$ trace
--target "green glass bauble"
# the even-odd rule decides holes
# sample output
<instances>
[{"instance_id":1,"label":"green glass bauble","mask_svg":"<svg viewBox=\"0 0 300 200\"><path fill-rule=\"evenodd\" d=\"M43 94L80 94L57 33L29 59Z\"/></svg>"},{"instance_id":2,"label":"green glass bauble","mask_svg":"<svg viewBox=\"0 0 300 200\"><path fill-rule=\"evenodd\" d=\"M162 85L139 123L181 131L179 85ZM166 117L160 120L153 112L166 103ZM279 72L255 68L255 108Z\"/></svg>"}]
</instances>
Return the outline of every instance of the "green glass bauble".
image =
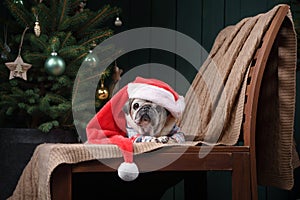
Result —
<instances>
[{"instance_id":1,"label":"green glass bauble","mask_svg":"<svg viewBox=\"0 0 300 200\"><path fill-rule=\"evenodd\" d=\"M50 58L49 56L45 62L44 66L47 73L51 75L58 76L63 74L65 70L66 65L63 59L59 56L58 57L56 52L52 52Z\"/></svg>"},{"instance_id":2,"label":"green glass bauble","mask_svg":"<svg viewBox=\"0 0 300 200\"><path fill-rule=\"evenodd\" d=\"M96 55L91 53L93 52L90 50L88 54L85 58L83 62L83 65L89 67L97 67L98 63L98 59Z\"/></svg>"}]
</instances>

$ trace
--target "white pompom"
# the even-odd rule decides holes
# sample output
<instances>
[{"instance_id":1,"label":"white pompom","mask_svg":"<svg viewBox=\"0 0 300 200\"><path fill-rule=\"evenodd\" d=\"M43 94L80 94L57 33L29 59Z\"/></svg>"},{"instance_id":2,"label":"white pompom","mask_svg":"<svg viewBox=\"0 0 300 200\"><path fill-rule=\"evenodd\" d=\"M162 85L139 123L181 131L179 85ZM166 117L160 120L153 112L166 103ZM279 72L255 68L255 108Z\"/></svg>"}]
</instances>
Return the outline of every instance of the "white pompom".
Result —
<instances>
[{"instance_id":1,"label":"white pompom","mask_svg":"<svg viewBox=\"0 0 300 200\"><path fill-rule=\"evenodd\" d=\"M134 163L130 163L125 162L121 163L121 164L118 169L118 174L121 179L125 181L131 181L135 180L138 176L139 175L139 171L137 165Z\"/></svg>"}]
</instances>

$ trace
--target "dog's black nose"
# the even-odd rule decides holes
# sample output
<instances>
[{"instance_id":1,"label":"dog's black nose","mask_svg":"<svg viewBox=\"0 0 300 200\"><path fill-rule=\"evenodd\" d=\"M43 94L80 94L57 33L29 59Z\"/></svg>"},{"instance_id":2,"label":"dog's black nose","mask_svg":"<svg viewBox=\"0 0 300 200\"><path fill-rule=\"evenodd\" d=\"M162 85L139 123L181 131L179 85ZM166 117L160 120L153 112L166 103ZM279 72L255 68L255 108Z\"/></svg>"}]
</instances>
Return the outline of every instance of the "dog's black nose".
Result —
<instances>
[{"instance_id":1,"label":"dog's black nose","mask_svg":"<svg viewBox=\"0 0 300 200\"><path fill-rule=\"evenodd\" d=\"M146 111L150 109L152 107L149 105L144 105L142 108L143 111Z\"/></svg>"}]
</instances>

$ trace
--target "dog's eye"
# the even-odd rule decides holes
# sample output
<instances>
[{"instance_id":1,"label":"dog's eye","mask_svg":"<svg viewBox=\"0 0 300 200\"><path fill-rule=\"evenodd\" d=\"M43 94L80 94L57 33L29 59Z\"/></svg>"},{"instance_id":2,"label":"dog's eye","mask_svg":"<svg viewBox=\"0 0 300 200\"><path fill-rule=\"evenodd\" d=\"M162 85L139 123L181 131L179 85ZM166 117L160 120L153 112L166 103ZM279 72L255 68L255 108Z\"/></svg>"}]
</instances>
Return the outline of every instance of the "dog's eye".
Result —
<instances>
[{"instance_id":1,"label":"dog's eye","mask_svg":"<svg viewBox=\"0 0 300 200\"><path fill-rule=\"evenodd\" d=\"M133 108L135 110L139 108L139 104L138 103L134 103Z\"/></svg>"}]
</instances>

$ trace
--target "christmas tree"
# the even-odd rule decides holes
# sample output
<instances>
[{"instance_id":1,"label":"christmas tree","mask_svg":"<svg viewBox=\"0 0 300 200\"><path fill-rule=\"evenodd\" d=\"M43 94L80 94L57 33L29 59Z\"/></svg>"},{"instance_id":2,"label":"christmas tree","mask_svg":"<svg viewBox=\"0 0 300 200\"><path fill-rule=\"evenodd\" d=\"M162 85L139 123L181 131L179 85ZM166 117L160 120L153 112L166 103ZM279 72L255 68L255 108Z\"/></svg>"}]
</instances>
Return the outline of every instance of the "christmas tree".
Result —
<instances>
[{"instance_id":1,"label":"christmas tree","mask_svg":"<svg viewBox=\"0 0 300 200\"><path fill-rule=\"evenodd\" d=\"M113 31L108 22L117 16L120 11L118 8L105 5L97 11L93 11L85 7L87 0L33 0L29 1L15 0L5 0L4 3L12 17L3 21L4 32L1 40L0 38L1 57L0 62L0 111L1 127L19 127L38 128L46 133L54 127L69 128L74 128L72 116L72 90L77 71L85 59L90 59L89 54L92 49L103 40L113 35ZM111 85L113 72L114 74L117 69L113 66L108 68L102 73L100 84L106 84ZM96 107L101 107L107 99L107 97L98 99Z\"/></svg>"}]
</instances>

